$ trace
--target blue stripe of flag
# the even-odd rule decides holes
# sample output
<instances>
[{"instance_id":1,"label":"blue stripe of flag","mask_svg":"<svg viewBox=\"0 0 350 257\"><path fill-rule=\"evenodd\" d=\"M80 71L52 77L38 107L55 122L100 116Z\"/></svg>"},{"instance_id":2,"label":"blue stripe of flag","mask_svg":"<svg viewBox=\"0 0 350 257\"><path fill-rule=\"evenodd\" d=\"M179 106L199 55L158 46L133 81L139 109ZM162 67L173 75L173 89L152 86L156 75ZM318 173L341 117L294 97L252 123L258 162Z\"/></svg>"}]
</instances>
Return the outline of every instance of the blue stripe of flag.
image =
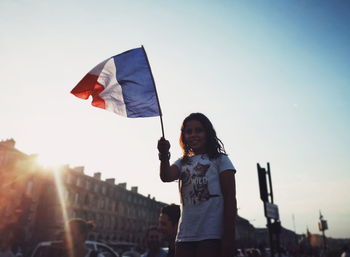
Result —
<instances>
[{"instance_id":1,"label":"blue stripe of flag","mask_svg":"<svg viewBox=\"0 0 350 257\"><path fill-rule=\"evenodd\" d=\"M120 54L113 57L116 68L116 78L122 88L122 93L126 107L127 117L135 118L138 117L146 117L159 116L160 114L154 85L150 68L147 61L144 50L141 48L136 48Z\"/></svg>"}]
</instances>

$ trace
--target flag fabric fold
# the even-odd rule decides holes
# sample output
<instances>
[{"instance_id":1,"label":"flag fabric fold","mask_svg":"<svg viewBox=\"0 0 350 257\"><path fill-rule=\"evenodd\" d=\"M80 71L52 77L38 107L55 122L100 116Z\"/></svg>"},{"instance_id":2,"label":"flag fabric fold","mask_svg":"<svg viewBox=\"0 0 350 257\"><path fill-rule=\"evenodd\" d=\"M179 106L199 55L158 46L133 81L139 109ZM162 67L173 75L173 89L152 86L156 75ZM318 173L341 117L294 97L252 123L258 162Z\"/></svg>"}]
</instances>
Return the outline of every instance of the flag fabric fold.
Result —
<instances>
[{"instance_id":1,"label":"flag fabric fold","mask_svg":"<svg viewBox=\"0 0 350 257\"><path fill-rule=\"evenodd\" d=\"M160 116L160 111L157 94L148 60L144 48L139 47L114 56L100 63L85 75L81 81L74 87L71 93L76 96L83 99L87 99L92 95L92 105L106 110L111 111L123 116L132 118L141 117L147 117Z\"/></svg>"}]
</instances>

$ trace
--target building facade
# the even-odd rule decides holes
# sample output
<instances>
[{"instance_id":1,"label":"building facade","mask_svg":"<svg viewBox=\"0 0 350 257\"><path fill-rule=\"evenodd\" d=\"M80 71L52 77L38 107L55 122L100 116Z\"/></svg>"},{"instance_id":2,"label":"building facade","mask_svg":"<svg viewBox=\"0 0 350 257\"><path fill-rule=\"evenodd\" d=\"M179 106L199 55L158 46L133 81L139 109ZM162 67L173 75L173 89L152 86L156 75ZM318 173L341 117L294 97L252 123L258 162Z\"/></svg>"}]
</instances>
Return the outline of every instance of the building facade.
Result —
<instances>
[{"instance_id":1,"label":"building facade","mask_svg":"<svg viewBox=\"0 0 350 257\"><path fill-rule=\"evenodd\" d=\"M45 238L60 238L65 218L81 218L87 220L92 220L96 226L90 237L91 240L105 241L123 241L142 245L145 232L149 226L157 224L161 207L166 204L157 201L149 196L144 196L138 193L138 187L132 187L131 190L127 190L126 183L115 184L115 180L111 179L101 180L101 173L95 173L92 177L84 174L83 167L71 168L64 166L58 172L58 176L54 177L48 178L42 191L42 196L38 210L41 224L37 224L37 228L42 227L46 229L50 226L51 230Z\"/></svg>"},{"instance_id":2,"label":"building facade","mask_svg":"<svg viewBox=\"0 0 350 257\"><path fill-rule=\"evenodd\" d=\"M43 182L42 171L38 165L36 165L36 155L27 155L19 151L15 147L15 141L12 139L11 139L0 142L0 230L5 227L14 224L16 225L18 240L20 243L32 237L32 234L35 228L35 218L36 212L39 202L39 198Z\"/></svg>"},{"instance_id":3,"label":"building facade","mask_svg":"<svg viewBox=\"0 0 350 257\"><path fill-rule=\"evenodd\" d=\"M15 224L20 228L22 241L34 246L38 242L63 238L63 234L65 221L75 217L93 221L96 227L89 237L93 240L106 241L122 241L142 245L145 233L148 227L157 224L161 207L166 205L150 197L139 194L137 187L132 187L128 191L126 183L115 184L115 179L102 180L99 171L92 176L85 175L83 167L71 168L67 165L54 169L43 169L36 161L36 156L24 154L15 148L15 140L0 141L0 216L1 220L0 229L8 224Z\"/></svg>"}]
</instances>

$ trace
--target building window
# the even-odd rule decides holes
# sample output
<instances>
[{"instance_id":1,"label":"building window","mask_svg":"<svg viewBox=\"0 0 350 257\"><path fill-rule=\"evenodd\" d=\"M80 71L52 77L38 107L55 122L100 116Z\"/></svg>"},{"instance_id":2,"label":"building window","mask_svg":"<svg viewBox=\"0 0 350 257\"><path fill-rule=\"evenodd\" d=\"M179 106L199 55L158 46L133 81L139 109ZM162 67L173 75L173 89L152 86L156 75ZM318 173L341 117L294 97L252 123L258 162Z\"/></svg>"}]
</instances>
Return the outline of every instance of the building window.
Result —
<instances>
[{"instance_id":1,"label":"building window","mask_svg":"<svg viewBox=\"0 0 350 257\"><path fill-rule=\"evenodd\" d=\"M105 226L103 227L108 228L110 224L110 220L109 216L106 216L105 219L105 223L104 221L105 225L104 223Z\"/></svg>"},{"instance_id":2,"label":"building window","mask_svg":"<svg viewBox=\"0 0 350 257\"><path fill-rule=\"evenodd\" d=\"M73 184L74 178L72 175L68 174L66 180L67 183L69 184Z\"/></svg>"},{"instance_id":3,"label":"building window","mask_svg":"<svg viewBox=\"0 0 350 257\"><path fill-rule=\"evenodd\" d=\"M78 176L76 183L77 186L80 187L82 183L82 179L79 177Z\"/></svg>"},{"instance_id":4,"label":"building window","mask_svg":"<svg viewBox=\"0 0 350 257\"><path fill-rule=\"evenodd\" d=\"M99 187L97 183L95 184L94 185L94 192L98 193Z\"/></svg>"},{"instance_id":5,"label":"building window","mask_svg":"<svg viewBox=\"0 0 350 257\"><path fill-rule=\"evenodd\" d=\"M32 194L33 185L33 181L31 180L30 179L27 183L26 190L26 194L27 196L31 196Z\"/></svg>"},{"instance_id":6,"label":"building window","mask_svg":"<svg viewBox=\"0 0 350 257\"><path fill-rule=\"evenodd\" d=\"M79 204L79 196L80 198L79 193L75 193L74 203L77 204Z\"/></svg>"},{"instance_id":7,"label":"building window","mask_svg":"<svg viewBox=\"0 0 350 257\"><path fill-rule=\"evenodd\" d=\"M125 214L124 209L124 205L123 204L119 204L119 211L121 215L124 215Z\"/></svg>"},{"instance_id":8,"label":"building window","mask_svg":"<svg viewBox=\"0 0 350 257\"><path fill-rule=\"evenodd\" d=\"M86 189L89 190L91 189L91 183L88 179L86 182Z\"/></svg>"},{"instance_id":9,"label":"building window","mask_svg":"<svg viewBox=\"0 0 350 257\"><path fill-rule=\"evenodd\" d=\"M99 221L100 220L99 224L100 223L101 228L104 228L104 224L105 220L104 221L104 217L101 213L100 217Z\"/></svg>"},{"instance_id":10,"label":"building window","mask_svg":"<svg viewBox=\"0 0 350 257\"><path fill-rule=\"evenodd\" d=\"M89 205L89 194L86 194L84 199L84 203L85 205Z\"/></svg>"},{"instance_id":11,"label":"building window","mask_svg":"<svg viewBox=\"0 0 350 257\"><path fill-rule=\"evenodd\" d=\"M65 187L63 190L63 196L65 201L67 202L69 199L69 192Z\"/></svg>"},{"instance_id":12,"label":"building window","mask_svg":"<svg viewBox=\"0 0 350 257\"><path fill-rule=\"evenodd\" d=\"M114 190L111 188L110 187L109 193L109 197L112 198L113 198L114 194Z\"/></svg>"}]
</instances>

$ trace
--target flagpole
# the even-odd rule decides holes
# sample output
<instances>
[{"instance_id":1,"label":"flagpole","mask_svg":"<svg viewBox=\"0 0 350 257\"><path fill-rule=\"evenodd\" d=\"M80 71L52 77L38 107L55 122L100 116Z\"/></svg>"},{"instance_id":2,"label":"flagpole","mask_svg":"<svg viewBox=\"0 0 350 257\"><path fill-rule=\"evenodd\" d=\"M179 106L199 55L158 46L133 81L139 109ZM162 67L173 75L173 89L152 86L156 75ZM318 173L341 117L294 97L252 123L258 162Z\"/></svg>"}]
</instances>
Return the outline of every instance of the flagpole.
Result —
<instances>
[{"instance_id":1,"label":"flagpole","mask_svg":"<svg viewBox=\"0 0 350 257\"><path fill-rule=\"evenodd\" d=\"M148 66L150 70L151 77L153 82L154 87L157 100L157 102L159 110L161 126L162 133L162 137L165 138L164 133L164 128L163 124L162 113L161 109L158 95L155 82L152 72L150 64L145 50L142 44L141 46L144 52Z\"/></svg>"}]
</instances>

